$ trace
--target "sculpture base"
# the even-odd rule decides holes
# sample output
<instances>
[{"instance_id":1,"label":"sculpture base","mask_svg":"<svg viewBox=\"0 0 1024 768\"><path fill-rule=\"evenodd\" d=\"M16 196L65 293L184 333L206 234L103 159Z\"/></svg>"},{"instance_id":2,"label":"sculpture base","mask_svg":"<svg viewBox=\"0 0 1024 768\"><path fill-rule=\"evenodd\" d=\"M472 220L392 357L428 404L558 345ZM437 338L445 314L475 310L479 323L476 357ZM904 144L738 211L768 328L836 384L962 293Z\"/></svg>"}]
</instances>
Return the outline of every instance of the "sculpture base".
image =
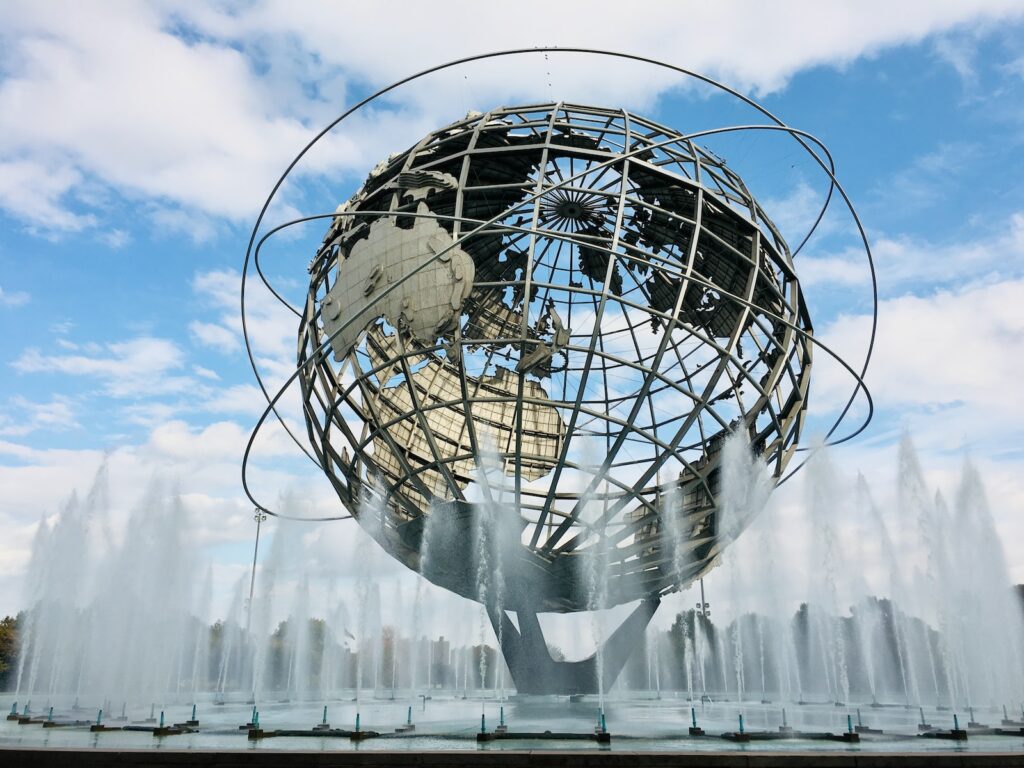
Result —
<instances>
[{"instance_id":1,"label":"sculpture base","mask_svg":"<svg viewBox=\"0 0 1024 768\"><path fill-rule=\"evenodd\" d=\"M488 613L496 635L501 639L501 650L519 694L595 694L599 692L598 655L601 661L601 680L604 690L611 688L631 653L638 647L642 647L645 630L660 603L657 599L643 601L603 644L600 652L580 661L568 662L552 660L536 612L517 611L518 629L506 613L489 606Z\"/></svg>"}]
</instances>

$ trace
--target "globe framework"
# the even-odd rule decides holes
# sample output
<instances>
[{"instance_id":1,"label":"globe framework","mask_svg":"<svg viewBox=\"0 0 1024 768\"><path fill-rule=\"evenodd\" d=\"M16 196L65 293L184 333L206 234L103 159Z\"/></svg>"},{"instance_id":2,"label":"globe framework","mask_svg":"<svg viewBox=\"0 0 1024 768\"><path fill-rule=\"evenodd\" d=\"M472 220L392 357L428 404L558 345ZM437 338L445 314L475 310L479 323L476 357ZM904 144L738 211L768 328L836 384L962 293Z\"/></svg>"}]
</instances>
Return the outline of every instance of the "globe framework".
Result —
<instances>
[{"instance_id":1,"label":"globe framework","mask_svg":"<svg viewBox=\"0 0 1024 768\"><path fill-rule=\"evenodd\" d=\"M726 434L741 430L778 479L795 451L803 422L811 364L811 324L786 242L737 174L720 158L668 127L620 109L541 103L472 113L379 163L356 194L340 206L314 260L298 343L306 424L314 450L344 505L390 554L434 583L487 605L496 628L527 644L537 611L576 611L643 599L631 621L642 629L663 593L684 587L709 568L721 550L718 508L722 445ZM588 577L598 559L603 572L599 591ZM519 612L519 627L505 626L507 609Z\"/></svg>"}]
</instances>

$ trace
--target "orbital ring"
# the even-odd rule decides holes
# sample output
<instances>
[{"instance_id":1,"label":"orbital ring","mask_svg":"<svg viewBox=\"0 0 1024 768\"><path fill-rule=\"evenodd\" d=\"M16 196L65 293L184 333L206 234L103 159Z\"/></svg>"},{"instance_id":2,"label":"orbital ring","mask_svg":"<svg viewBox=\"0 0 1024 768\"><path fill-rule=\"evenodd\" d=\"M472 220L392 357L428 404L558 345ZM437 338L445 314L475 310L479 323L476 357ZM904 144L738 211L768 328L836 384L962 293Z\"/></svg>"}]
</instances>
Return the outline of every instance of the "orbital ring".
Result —
<instances>
[{"instance_id":1,"label":"orbital ring","mask_svg":"<svg viewBox=\"0 0 1024 768\"><path fill-rule=\"evenodd\" d=\"M266 509L251 495L247 482L247 465L254 440L269 414L275 411L276 403L307 365L316 360L334 337L347 327L346 323L329 336L303 364L299 365L268 405L253 431L243 457L243 485L249 498L262 509ZM861 376L830 348L811 334L781 318L761 309L765 315L788 326L804 339L821 348L844 367L856 380L854 395L862 389L868 399L869 410L865 420L858 429L831 444L837 444L851 439L865 429L873 413L873 402ZM798 134L822 146L817 139L808 133L784 126L732 126L698 132L658 143L669 144L715 133L749 130L772 130ZM279 225L264 235L256 246L256 259L265 242L276 233L290 226L307 221L347 216L372 215L373 211L354 211L314 215L301 218ZM600 164L561 181L537 193L528 196L521 204L526 204L604 165L612 164L621 157ZM506 212L501 212L489 221L483 222L435 255L434 259L441 257L465 239L494 224ZM700 278L691 275L689 279L697 284L713 287L736 304L752 306L750 302L726 291L720 287ZM859 225L859 219L848 197L817 155L814 155L839 190ZM408 212L403 214L414 218L451 219L457 218L430 213L423 214ZM382 296L395 289L416 272L412 272L385 290ZM788 479L803 463L782 477L780 483ZM626 159L646 148L642 148L623 154ZM860 226L861 235L870 256L866 235ZM829 433L832 434L845 415L845 410ZM332 518L296 518L313 522ZM516 227L500 225L503 230L515 231ZM570 239L559 233L551 233L560 239Z\"/></svg>"},{"instance_id":2,"label":"orbital ring","mask_svg":"<svg viewBox=\"0 0 1024 768\"><path fill-rule=\"evenodd\" d=\"M856 212L834 176L834 164L826 147L812 136L796 129L789 128L774 116L755 102L730 88L701 75L666 64L642 57L590 49L566 49L552 48L553 51L579 52L613 56L647 62L673 70L711 84L736 97L770 117L778 125L770 126L736 126L697 133L687 137L676 137L664 143L673 143L698 136L746 129L770 129L787 131L808 152L830 177L830 186L827 199L814 223L793 255L799 252L810 238L820 222L828 205L833 189L838 187L856 222L866 249L872 278L874 307L871 339L860 376L844 364L857 379L858 383L844 409L826 436L831 436L839 426L855 399L858 392L864 387L862 378L870 359L877 322L877 294L873 261L864 231ZM247 353L264 395L268 400L269 408L280 421L281 418L275 407L278 398L270 398L256 365L248 332L248 328L244 312L245 306L245 279L248 269L248 265L254 239L268 207L283 181L304 154L318 140L346 117L372 100L400 85L432 72L463 63L498 56L521 54L545 49L521 49L470 57L429 69L391 85L356 105L327 127L305 147L293 161L275 186L262 211L253 230L243 270L242 293L243 331L246 343ZM322 217L308 217L281 226L274 229L261 239L255 254L256 268L261 279L275 297L294 313L299 314L278 293L267 280L260 267L258 258L260 248L269 236L283 228L299 221ZM800 138L805 137L817 144L829 160L827 168L819 155ZM282 424L291 438L316 465L320 463L305 449L282 419ZM854 432L830 444L836 444L846 441L862 431L871 417L870 408L870 394L869 397L869 414L864 424ZM243 483L250 498L244 475L250 448L255 437L255 431L247 447L245 459L243 463ZM778 482L785 482L799 466ZM261 417L260 424L256 428L257 432L264 421ZM627 159L633 152L624 155L623 159ZM295 379L294 374L285 386ZM261 509L266 508L254 501ZM339 519L334 517L316 519ZM298 518L310 520L315 518ZM338 214L330 214L324 218Z\"/></svg>"}]
</instances>

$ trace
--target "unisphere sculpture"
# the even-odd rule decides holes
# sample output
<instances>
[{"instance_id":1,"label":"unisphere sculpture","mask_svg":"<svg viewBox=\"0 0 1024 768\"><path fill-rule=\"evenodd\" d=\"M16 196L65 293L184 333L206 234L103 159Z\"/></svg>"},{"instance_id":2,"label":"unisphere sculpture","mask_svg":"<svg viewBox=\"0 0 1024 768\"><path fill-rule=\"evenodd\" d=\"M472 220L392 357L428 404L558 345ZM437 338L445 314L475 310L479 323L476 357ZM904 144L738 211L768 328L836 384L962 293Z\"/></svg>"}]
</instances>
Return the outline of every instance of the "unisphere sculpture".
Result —
<instances>
[{"instance_id":1,"label":"unisphere sculpture","mask_svg":"<svg viewBox=\"0 0 1024 768\"><path fill-rule=\"evenodd\" d=\"M620 109L545 103L470 114L377 165L359 191L339 208L310 267L311 282L301 324L299 362L307 429L317 457L345 506L389 553L436 584L486 605L519 692L579 692L610 684L665 593L684 587L708 569L720 551L717 498L723 438L738 430L778 479L793 455L800 435L811 369L811 325L788 246L739 176L722 160L671 129ZM587 610L637 600L642 603L606 644L601 662L555 663L548 654L535 614Z\"/></svg>"}]
</instances>

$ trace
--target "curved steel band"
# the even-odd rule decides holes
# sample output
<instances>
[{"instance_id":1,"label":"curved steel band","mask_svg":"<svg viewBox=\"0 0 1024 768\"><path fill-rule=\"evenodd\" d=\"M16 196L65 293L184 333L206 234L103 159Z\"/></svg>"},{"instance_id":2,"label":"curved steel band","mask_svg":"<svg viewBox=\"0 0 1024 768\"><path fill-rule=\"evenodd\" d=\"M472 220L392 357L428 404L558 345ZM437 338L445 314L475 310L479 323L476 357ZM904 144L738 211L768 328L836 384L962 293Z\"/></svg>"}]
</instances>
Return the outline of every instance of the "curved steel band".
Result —
<instances>
[{"instance_id":1,"label":"curved steel band","mask_svg":"<svg viewBox=\"0 0 1024 768\"><path fill-rule=\"evenodd\" d=\"M490 58L547 52L576 53L607 56L643 62L671 70L713 86L741 100L773 121L773 125L727 126L674 137L658 144L637 148L545 188L523 202L529 202L555 189L566 186L575 179L599 167L624 160L658 145L666 145L710 135L750 130L783 132L793 137L829 178L829 188L825 200L814 222L793 253L794 258L811 238L825 215L834 191L838 191L855 223L866 254L872 284L872 321L868 347L860 371L856 371L825 344L779 317L772 318L789 326L802 338L821 348L855 378L854 388L844 407L826 434L826 445L835 445L853 438L866 428L873 414L873 403L863 380L872 356L877 328L877 284L873 258L864 228L852 203L835 176L832 157L823 143L808 133L788 126L753 100L718 82L697 73L645 57L587 48L537 48L509 50L467 57L426 69L383 88L350 108L315 136L296 156L275 185L263 207L252 230L243 266L241 288L241 308L243 335L248 358L261 390L268 404L249 437L242 462L242 483L246 495L258 509L276 517L314 522L347 519L352 516L299 517L276 513L257 501L248 484L247 468L254 442L270 414L274 414L294 443L319 468L320 463L294 434L277 410L278 401L304 370L324 352L334 333L303 364L298 366L272 397L268 391L256 363L246 316L246 281L251 259L262 283L280 303L296 315L302 317L273 287L260 268L259 254L265 242L276 233L299 223L348 215L370 215L367 211L323 214L298 218L272 228L256 242L257 234L271 203L284 181L308 150L327 133L355 112L390 91L429 74L460 65ZM852 432L836 440L828 441L845 418L860 392L866 395L868 410L864 421ZM456 239L441 255L481 230L493 226L502 213ZM805 459L778 481L783 484L804 465ZM750 306L750 302L732 294L722 294L739 305ZM828 163L809 146L808 141L819 147ZM711 285L695 276L690 276L693 283ZM565 237L564 233L546 232L553 237ZM431 219L455 218L427 214ZM515 229L499 224L500 229ZM472 223L476 220L459 218Z\"/></svg>"}]
</instances>

